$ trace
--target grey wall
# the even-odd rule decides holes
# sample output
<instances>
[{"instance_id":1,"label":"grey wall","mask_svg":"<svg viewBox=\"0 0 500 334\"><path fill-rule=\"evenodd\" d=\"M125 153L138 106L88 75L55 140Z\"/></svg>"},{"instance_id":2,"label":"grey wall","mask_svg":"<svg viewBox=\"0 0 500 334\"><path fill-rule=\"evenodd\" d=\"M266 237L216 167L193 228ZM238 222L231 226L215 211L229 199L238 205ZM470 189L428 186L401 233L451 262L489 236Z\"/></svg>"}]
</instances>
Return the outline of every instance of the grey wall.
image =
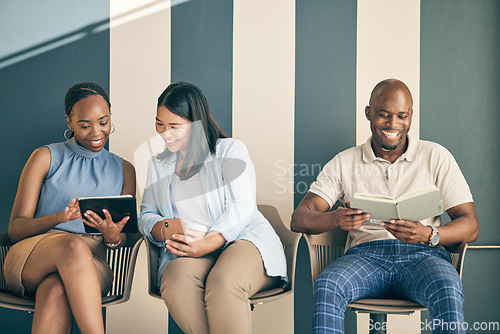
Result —
<instances>
[{"instance_id":1,"label":"grey wall","mask_svg":"<svg viewBox=\"0 0 500 334\"><path fill-rule=\"evenodd\" d=\"M500 182L498 168L500 161L499 131L500 125L500 114L497 109L500 104L500 2L496 0L472 1L468 0L446 1L421 0L421 130L421 138L438 142L450 150L456 159L469 184L473 194L480 224L480 231L477 244L500 244L500 225L496 216L496 209L500 200ZM500 286L497 278L500 273L499 251L491 250L470 250L466 257L463 281L465 298L465 320L471 325L477 321L500 321L497 303L500 298ZM481 333L494 333L491 331L481 331Z\"/></svg>"},{"instance_id":2,"label":"grey wall","mask_svg":"<svg viewBox=\"0 0 500 334\"><path fill-rule=\"evenodd\" d=\"M356 40L357 8L356 1L304 0L296 0L296 72L294 162L296 167L294 173L294 203L296 207L305 194L324 164L339 152L356 145L356 116L353 112L356 108ZM309 256L306 243L302 238L299 247L296 272L295 309L295 333L311 333L313 300ZM348 311L345 323L346 331L350 333L356 330L354 318Z\"/></svg>"},{"instance_id":3,"label":"grey wall","mask_svg":"<svg viewBox=\"0 0 500 334\"><path fill-rule=\"evenodd\" d=\"M192 0L173 7L171 13L171 46L172 50L171 71L172 82L177 81L185 81L193 83L199 86L206 96L213 116L222 127L226 134L231 135L232 129L232 58L233 0L225 0L212 1L206 0Z\"/></svg>"},{"instance_id":4,"label":"grey wall","mask_svg":"<svg viewBox=\"0 0 500 334\"><path fill-rule=\"evenodd\" d=\"M84 81L94 81L109 91L109 5L108 1L90 0L82 2L55 0L41 2L25 0L0 1L0 108L1 122L0 141L3 145L0 176L2 189L0 196L0 231L6 231L21 171L31 152L36 148L43 145L64 140L63 133L67 127L65 119L64 96L68 88L73 84ZM3 333L30 333L32 314L0 308L0 321Z\"/></svg>"}]
</instances>

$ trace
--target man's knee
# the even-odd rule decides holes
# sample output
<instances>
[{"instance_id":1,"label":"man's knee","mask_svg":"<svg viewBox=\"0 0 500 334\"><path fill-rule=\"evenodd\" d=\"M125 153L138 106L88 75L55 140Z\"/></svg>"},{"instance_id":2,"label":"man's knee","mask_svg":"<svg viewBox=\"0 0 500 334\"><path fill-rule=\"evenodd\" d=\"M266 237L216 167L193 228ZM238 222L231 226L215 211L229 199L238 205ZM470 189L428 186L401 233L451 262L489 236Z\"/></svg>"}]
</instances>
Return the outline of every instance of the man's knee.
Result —
<instances>
[{"instance_id":1,"label":"man's knee","mask_svg":"<svg viewBox=\"0 0 500 334\"><path fill-rule=\"evenodd\" d=\"M462 289L462 285L459 276L454 271L449 273L438 273L429 278L429 283L426 288L427 302L425 306L430 310L432 317L444 318L447 320L455 320L460 319L463 312L463 307L464 297Z\"/></svg>"},{"instance_id":2,"label":"man's knee","mask_svg":"<svg viewBox=\"0 0 500 334\"><path fill-rule=\"evenodd\" d=\"M344 291L346 283L347 283L345 279L338 274L337 270L328 270L328 268L322 272L314 283L314 288L315 292L324 291L331 293L340 293Z\"/></svg>"},{"instance_id":3,"label":"man's knee","mask_svg":"<svg viewBox=\"0 0 500 334\"><path fill-rule=\"evenodd\" d=\"M353 298L349 296L349 289L346 285L345 279L338 275L334 272L323 272L318 278L314 284L314 290L315 298L317 302L325 302L330 303L336 307L340 309L344 309L351 300L349 300Z\"/></svg>"},{"instance_id":4,"label":"man's knee","mask_svg":"<svg viewBox=\"0 0 500 334\"><path fill-rule=\"evenodd\" d=\"M446 297L446 296L453 297L463 300L462 284L460 278L456 272L449 273L445 273L436 275L431 278L431 283L428 288L432 290L428 294L439 297L441 296Z\"/></svg>"},{"instance_id":5,"label":"man's knee","mask_svg":"<svg viewBox=\"0 0 500 334\"><path fill-rule=\"evenodd\" d=\"M461 308L464 301L464 296L462 290L461 285L454 283L456 282L444 281L439 281L441 282L436 282L435 286L435 290L429 303L439 303L442 301L446 301L445 305L456 305Z\"/></svg>"}]
</instances>

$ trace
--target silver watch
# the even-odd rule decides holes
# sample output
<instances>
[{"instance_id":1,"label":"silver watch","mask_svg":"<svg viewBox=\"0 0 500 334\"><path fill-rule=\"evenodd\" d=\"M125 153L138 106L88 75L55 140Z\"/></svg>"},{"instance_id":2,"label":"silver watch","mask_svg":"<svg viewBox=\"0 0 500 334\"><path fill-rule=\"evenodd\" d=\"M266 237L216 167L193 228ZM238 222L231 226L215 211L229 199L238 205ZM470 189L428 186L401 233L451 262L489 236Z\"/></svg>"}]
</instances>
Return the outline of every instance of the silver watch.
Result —
<instances>
[{"instance_id":1,"label":"silver watch","mask_svg":"<svg viewBox=\"0 0 500 334\"><path fill-rule=\"evenodd\" d=\"M432 225L430 225L432 231L429 237L429 241L428 244L430 247L434 247L438 244L440 240L440 236L438 231L436 227Z\"/></svg>"}]
</instances>

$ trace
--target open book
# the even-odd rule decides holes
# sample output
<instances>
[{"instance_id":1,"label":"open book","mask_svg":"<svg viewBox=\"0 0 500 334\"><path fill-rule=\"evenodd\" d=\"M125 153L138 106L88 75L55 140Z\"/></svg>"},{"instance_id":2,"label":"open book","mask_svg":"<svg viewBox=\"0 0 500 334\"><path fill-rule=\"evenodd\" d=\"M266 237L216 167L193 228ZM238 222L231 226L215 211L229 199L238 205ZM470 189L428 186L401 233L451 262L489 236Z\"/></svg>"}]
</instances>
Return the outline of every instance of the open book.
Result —
<instances>
[{"instance_id":1,"label":"open book","mask_svg":"<svg viewBox=\"0 0 500 334\"><path fill-rule=\"evenodd\" d=\"M379 224L383 221L389 221L392 219L402 219L416 222L425 219L441 215L444 211L443 206L443 202L440 198L439 190L434 186L429 187L409 192L395 199L388 196L372 194L363 194L357 193L349 200L351 208L360 209L367 213L370 213L371 217L369 223L374 224Z\"/></svg>"}]
</instances>

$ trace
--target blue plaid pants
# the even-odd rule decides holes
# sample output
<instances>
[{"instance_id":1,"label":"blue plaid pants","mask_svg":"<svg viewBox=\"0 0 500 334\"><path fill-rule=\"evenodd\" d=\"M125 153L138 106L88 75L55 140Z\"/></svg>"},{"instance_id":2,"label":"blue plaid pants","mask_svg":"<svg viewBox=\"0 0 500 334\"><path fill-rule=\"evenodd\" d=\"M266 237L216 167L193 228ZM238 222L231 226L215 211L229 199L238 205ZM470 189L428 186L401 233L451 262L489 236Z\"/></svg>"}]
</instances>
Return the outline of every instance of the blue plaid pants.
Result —
<instances>
[{"instance_id":1,"label":"blue plaid pants","mask_svg":"<svg viewBox=\"0 0 500 334\"><path fill-rule=\"evenodd\" d=\"M433 333L465 333L465 330L457 330L464 321L462 287L459 275L451 263L451 254L442 248L432 248L423 244L407 244L397 240L380 240L360 244L348 250L345 255L330 263L322 272L314 285L315 297L313 316L313 333L344 333L344 313L348 304L356 300L366 298L380 298L389 294L406 298L417 302L428 308L432 319L432 323L438 325L433 328Z\"/></svg>"}]
</instances>

